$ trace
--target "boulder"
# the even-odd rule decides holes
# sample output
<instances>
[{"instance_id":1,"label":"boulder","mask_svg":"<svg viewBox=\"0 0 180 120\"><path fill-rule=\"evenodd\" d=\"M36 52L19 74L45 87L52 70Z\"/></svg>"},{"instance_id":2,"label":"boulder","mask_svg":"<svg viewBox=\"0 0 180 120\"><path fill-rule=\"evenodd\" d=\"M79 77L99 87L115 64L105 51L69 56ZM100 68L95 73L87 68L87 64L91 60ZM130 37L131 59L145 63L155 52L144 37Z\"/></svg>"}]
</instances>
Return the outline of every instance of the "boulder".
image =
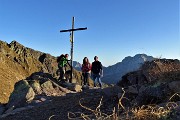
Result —
<instances>
[{"instance_id":1,"label":"boulder","mask_svg":"<svg viewBox=\"0 0 180 120\"><path fill-rule=\"evenodd\" d=\"M82 88L82 90L86 90L90 89L90 86L86 85L83 85Z\"/></svg>"},{"instance_id":2,"label":"boulder","mask_svg":"<svg viewBox=\"0 0 180 120\"><path fill-rule=\"evenodd\" d=\"M129 79L130 84L135 85L133 84L137 84L137 74L134 72L130 72L132 73L128 75L130 76L127 76L128 81Z\"/></svg>"},{"instance_id":3,"label":"boulder","mask_svg":"<svg viewBox=\"0 0 180 120\"><path fill-rule=\"evenodd\" d=\"M56 92L51 81L48 81L44 82L42 85L41 83L41 88L43 92L44 93L48 96L50 96L54 94L55 92L56 94Z\"/></svg>"},{"instance_id":4,"label":"boulder","mask_svg":"<svg viewBox=\"0 0 180 120\"><path fill-rule=\"evenodd\" d=\"M180 93L180 81L172 81L174 82L170 82L168 85L170 90L171 90L175 93Z\"/></svg>"},{"instance_id":5,"label":"boulder","mask_svg":"<svg viewBox=\"0 0 180 120\"><path fill-rule=\"evenodd\" d=\"M75 83L64 83L64 84L68 89L73 91L80 92L82 91L82 86Z\"/></svg>"},{"instance_id":6,"label":"boulder","mask_svg":"<svg viewBox=\"0 0 180 120\"><path fill-rule=\"evenodd\" d=\"M168 101L169 98L172 93L169 89L167 85L168 84L160 84L160 85L153 87L155 86L150 86L141 88L141 90L139 90L139 93L136 99L135 100L135 101L137 104L138 105L155 104L156 104Z\"/></svg>"},{"instance_id":7,"label":"boulder","mask_svg":"<svg viewBox=\"0 0 180 120\"><path fill-rule=\"evenodd\" d=\"M15 86L14 90L10 96L9 102L8 103L6 107L8 108L12 108L14 105L14 108L17 108L22 107L32 100L34 99L35 95L35 94L32 88L28 83L26 80L22 80L20 81L15 84Z\"/></svg>"},{"instance_id":8,"label":"boulder","mask_svg":"<svg viewBox=\"0 0 180 120\"><path fill-rule=\"evenodd\" d=\"M32 80L34 81L30 81L29 83L31 87L32 87L34 91L37 95L42 93L41 87L40 83L36 80Z\"/></svg>"},{"instance_id":9,"label":"boulder","mask_svg":"<svg viewBox=\"0 0 180 120\"><path fill-rule=\"evenodd\" d=\"M176 60L166 59L158 59L150 62L146 62L142 65L140 69L135 71L131 72L128 73L123 76L122 75L122 79L118 84L123 87L127 87L127 86L136 84L140 85L144 85L150 83L154 83L158 81L161 82L168 82L178 80L180 77L180 61Z\"/></svg>"}]
</instances>

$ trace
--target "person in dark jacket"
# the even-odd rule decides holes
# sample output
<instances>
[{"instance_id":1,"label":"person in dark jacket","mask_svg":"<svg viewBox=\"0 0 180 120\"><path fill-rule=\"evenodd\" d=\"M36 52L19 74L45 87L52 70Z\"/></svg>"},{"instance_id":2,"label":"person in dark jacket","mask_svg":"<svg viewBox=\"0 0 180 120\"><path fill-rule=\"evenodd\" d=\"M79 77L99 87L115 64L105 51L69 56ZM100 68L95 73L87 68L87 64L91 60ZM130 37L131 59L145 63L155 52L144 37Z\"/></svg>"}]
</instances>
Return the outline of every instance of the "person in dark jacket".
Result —
<instances>
[{"instance_id":1,"label":"person in dark jacket","mask_svg":"<svg viewBox=\"0 0 180 120\"><path fill-rule=\"evenodd\" d=\"M92 64L92 70L91 68L92 74L92 78L94 81L94 87L96 87L96 78L98 82L100 87L102 88L102 85L101 78L103 75L103 69L101 68L103 68L101 63L102 62L98 61L98 57L96 55L94 58L94 62Z\"/></svg>"}]
</instances>

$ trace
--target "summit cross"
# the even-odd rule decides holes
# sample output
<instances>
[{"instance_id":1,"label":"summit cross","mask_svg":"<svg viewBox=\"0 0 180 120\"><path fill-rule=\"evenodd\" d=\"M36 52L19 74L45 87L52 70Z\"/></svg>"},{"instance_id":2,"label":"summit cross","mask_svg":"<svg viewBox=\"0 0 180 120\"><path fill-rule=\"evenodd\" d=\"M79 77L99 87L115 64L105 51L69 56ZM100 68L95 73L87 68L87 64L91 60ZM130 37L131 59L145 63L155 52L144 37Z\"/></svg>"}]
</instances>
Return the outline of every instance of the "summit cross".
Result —
<instances>
[{"instance_id":1,"label":"summit cross","mask_svg":"<svg viewBox=\"0 0 180 120\"><path fill-rule=\"evenodd\" d=\"M73 53L74 39L74 31L85 30L87 30L87 27L83 28L78 28L74 29L74 16L72 19L72 29L62 30L59 31L62 32L71 32L71 78L69 82L71 83L72 82L73 74Z\"/></svg>"}]
</instances>

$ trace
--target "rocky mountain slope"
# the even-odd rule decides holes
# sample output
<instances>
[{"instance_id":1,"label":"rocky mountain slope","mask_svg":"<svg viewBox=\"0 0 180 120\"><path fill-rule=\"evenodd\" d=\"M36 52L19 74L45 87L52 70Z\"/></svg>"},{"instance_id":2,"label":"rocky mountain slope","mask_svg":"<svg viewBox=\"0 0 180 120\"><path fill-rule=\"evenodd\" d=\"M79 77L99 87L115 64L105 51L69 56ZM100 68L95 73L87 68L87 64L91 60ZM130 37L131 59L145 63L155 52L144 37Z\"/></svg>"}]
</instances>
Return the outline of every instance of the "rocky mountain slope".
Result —
<instances>
[{"instance_id":1,"label":"rocky mountain slope","mask_svg":"<svg viewBox=\"0 0 180 120\"><path fill-rule=\"evenodd\" d=\"M22 45L16 41L13 41L9 44L5 42L1 41L0 42L0 97L0 103L7 103L11 92L13 91L15 83L20 80L25 79L32 74L36 72L41 72L48 73L53 75L53 77L56 77L57 65L56 61L56 57L52 56L49 54L34 50L30 48L28 48ZM80 80L81 80L81 74L78 72L74 71L74 76Z\"/></svg>"},{"instance_id":2,"label":"rocky mountain slope","mask_svg":"<svg viewBox=\"0 0 180 120\"><path fill-rule=\"evenodd\" d=\"M138 70L143 63L147 61L152 61L154 58L152 56L148 56L145 54L138 54L133 57L131 57L129 56L123 59L122 62L119 62L114 65L107 67L104 68L104 77L102 78L103 82L111 84L113 83L116 84L122 76L129 72L133 71Z\"/></svg>"},{"instance_id":3,"label":"rocky mountain slope","mask_svg":"<svg viewBox=\"0 0 180 120\"><path fill-rule=\"evenodd\" d=\"M176 120L180 120L180 88L179 90L180 82L180 60L164 59L158 59L150 61L146 61L138 70L130 72L124 75L118 84L120 86L114 86L104 87L103 89L77 85L79 84L62 83L57 81L56 76L57 65L56 58L48 54L33 50L34 49L27 48L15 41L11 42L10 44L0 41L0 61L1 59L0 68L0 84L0 90L4 96L0 98L2 101L0 104L0 119L3 120L58 120L74 119L78 120L85 119L108 119L106 120L114 119L143 120L162 120L167 119ZM76 79L80 81L81 77L78 71L73 71ZM8 103L5 101L8 100Z\"/></svg>"},{"instance_id":4,"label":"rocky mountain slope","mask_svg":"<svg viewBox=\"0 0 180 120\"><path fill-rule=\"evenodd\" d=\"M180 91L179 87L180 83L180 60L172 60L162 59L160 60L154 60L150 62L146 62L142 66L140 70L131 72L125 75L119 83L119 86L111 86L103 89L95 88L84 89L82 92L73 92L56 84L53 77L49 74L40 72L41 73L34 74L25 80L20 81L15 85L15 89L12 94L10 98L10 102L6 105L0 105L0 111L5 111L0 117L1 120L20 120L34 120L38 119L43 120L58 120L75 119L80 120L85 118L88 119L105 119L109 120L113 119L144 120L165 120L163 119L180 120Z\"/></svg>"}]
</instances>

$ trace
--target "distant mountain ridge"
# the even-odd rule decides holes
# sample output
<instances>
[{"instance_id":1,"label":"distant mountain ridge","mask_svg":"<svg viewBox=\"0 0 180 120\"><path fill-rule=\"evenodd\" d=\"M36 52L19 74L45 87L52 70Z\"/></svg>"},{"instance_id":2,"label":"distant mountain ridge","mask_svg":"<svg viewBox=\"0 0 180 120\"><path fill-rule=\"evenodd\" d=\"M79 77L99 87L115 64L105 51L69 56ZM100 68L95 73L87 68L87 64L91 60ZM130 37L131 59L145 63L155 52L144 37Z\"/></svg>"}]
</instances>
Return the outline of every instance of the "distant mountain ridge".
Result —
<instances>
[{"instance_id":1,"label":"distant mountain ridge","mask_svg":"<svg viewBox=\"0 0 180 120\"><path fill-rule=\"evenodd\" d=\"M102 79L103 82L111 84L113 83L117 83L121 78L124 75L129 72L134 71L139 69L144 62L148 61L152 61L154 58L151 56L149 56L145 54L138 54L133 57L129 56L124 58L122 61L123 62L119 62L114 65L108 67L104 67L104 77Z\"/></svg>"},{"instance_id":2,"label":"distant mountain ridge","mask_svg":"<svg viewBox=\"0 0 180 120\"><path fill-rule=\"evenodd\" d=\"M81 63L77 62L78 61L73 61L73 68L79 71L81 71Z\"/></svg>"}]
</instances>

